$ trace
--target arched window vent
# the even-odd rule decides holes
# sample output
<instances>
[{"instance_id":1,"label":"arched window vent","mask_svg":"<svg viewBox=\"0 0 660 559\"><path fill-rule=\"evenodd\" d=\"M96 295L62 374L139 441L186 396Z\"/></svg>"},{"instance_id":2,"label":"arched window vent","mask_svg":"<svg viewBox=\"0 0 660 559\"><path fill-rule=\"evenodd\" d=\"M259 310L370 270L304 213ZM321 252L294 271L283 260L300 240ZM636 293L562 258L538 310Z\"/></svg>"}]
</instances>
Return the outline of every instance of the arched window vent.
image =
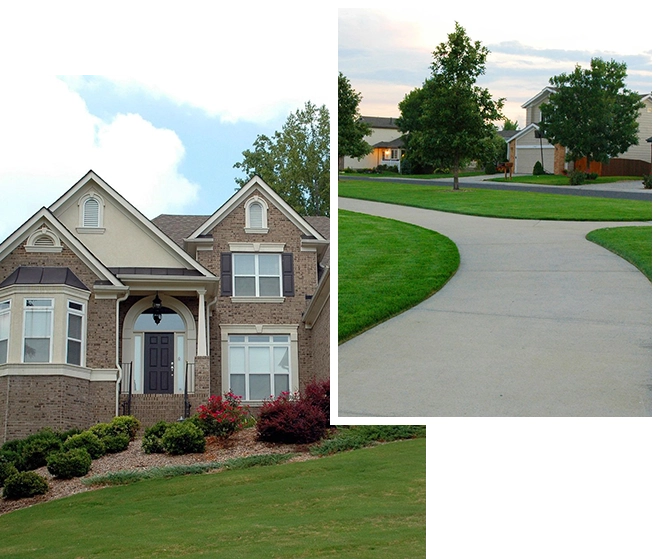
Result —
<instances>
[{"instance_id":1,"label":"arched window vent","mask_svg":"<svg viewBox=\"0 0 660 559\"><path fill-rule=\"evenodd\" d=\"M62 247L61 242L57 234L51 230L45 223L44 225L30 235L25 246L26 252L62 252Z\"/></svg>"},{"instance_id":2,"label":"arched window vent","mask_svg":"<svg viewBox=\"0 0 660 559\"><path fill-rule=\"evenodd\" d=\"M244 206L245 212L245 232L263 234L268 232L268 221L267 217L268 209L268 205L265 200L264 200L258 196L254 196L247 200Z\"/></svg>"}]
</instances>

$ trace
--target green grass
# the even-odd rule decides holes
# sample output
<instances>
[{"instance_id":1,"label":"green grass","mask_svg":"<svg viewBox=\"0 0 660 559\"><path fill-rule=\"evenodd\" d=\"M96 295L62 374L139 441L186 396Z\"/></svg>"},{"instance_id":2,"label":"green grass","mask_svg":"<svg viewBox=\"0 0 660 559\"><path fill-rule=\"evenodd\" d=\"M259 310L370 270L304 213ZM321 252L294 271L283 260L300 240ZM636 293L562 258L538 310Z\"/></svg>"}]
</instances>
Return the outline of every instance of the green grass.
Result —
<instances>
[{"instance_id":1,"label":"green grass","mask_svg":"<svg viewBox=\"0 0 660 559\"><path fill-rule=\"evenodd\" d=\"M595 221L651 221L651 202L553 194L464 188L454 192L450 186L437 186L433 185L389 183L385 182L339 180L338 191L340 196L370 200L450 212L490 217L526 219ZM340 246L345 242L342 236Z\"/></svg>"},{"instance_id":2,"label":"green grass","mask_svg":"<svg viewBox=\"0 0 660 559\"><path fill-rule=\"evenodd\" d=\"M595 243L602 246L633 264L650 280L652 279L652 226L641 226L639 227L624 227L597 229L589 233L586 238Z\"/></svg>"},{"instance_id":3,"label":"green grass","mask_svg":"<svg viewBox=\"0 0 660 559\"><path fill-rule=\"evenodd\" d=\"M357 425L353 426L338 426L333 435L310 448L310 452L314 455L325 456L336 453L361 448L382 442L417 438L426 436L426 427L422 425Z\"/></svg>"},{"instance_id":4,"label":"green grass","mask_svg":"<svg viewBox=\"0 0 660 559\"><path fill-rule=\"evenodd\" d=\"M412 225L392 220L339 210L338 219L340 241L338 256L339 291L338 310L338 340L342 342L375 325L417 304L441 288L454 274L460 262L458 250L451 240L435 232Z\"/></svg>"},{"instance_id":5,"label":"green grass","mask_svg":"<svg viewBox=\"0 0 660 559\"><path fill-rule=\"evenodd\" d=\"M252 559L256 558L303 559L349 557L353 559L425 558L425 438L381 445L305 462L291 463L268 467L149 481L94 491L20 510L0 517L0 557L16 559L37 557L50 559L79 558L215 558Z\"/></svg>"},{"instance_id":6,"label":"green grass","mask_svg":"<svg viewBox=\"0 0 660 559\"><path fill-rule=\"evenodd\" d=\"M569 186L570 182L568 177L563 175L527 175L517 176L515 175L510 178L498 178L488 179L494 182L505 182L558 186ZM599 177L594 180L587 180L583 186L587 186L593 184L602 184L613 183L623 181L641 180L641 177L631 176L609 176L607 177Z\"/></svg>"}]
</instances>

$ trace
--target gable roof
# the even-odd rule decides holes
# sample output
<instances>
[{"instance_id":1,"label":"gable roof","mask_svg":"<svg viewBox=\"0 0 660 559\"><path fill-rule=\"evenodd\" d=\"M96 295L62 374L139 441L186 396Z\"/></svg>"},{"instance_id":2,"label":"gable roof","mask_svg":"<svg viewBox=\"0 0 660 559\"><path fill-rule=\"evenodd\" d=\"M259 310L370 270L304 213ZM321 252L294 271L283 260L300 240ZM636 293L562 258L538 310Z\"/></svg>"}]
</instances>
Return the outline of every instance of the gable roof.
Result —
<instances>
[{"instance_id":1,"label":"gable roof","mask_svg":"<svg viewBox=\"0 0 660 559\"><path fill-rule=\"evenodd\" d=\"M556 92L556 88L549 86L547 86L533 97L524 103L521 107L526 108L529 106L535 105L537 103L543 98L550 95L552 93Z\"/></svg>"},{"instance_id":2,"label":"gable roof","mask_svg":"<svg viewBox=\"0 0 660 559\"><path fill-rule=\"evenodd\" d=\"M2 260L20 245L33 232L45 224L64 240L65 244L104 282L112 286L124 288L124 284L116 278L100 260L63 225L49 209L43 208L37 212L5 240L0 246L0 260Z\"/></svg>"},{"instance_id":3,"label":"gable roof","mask_svg":"<svg viewBox=\"0 0 660 559\"><path fill-rule=\"evenodd\" d=\"M360 119L374 128L398 129L396 122L397 118L393 117L380 117L364 116Z\"/></svg>"},{"instance_id":4,"label":"gable roof","mask_svg":"<svg viewBox=\"0 0 660 559\"><path fill-rule=\"evenodd\" d=\"M212 273L207 270L157 227L136 208L92 170L90 170L66 192L50 206L49 210L54 214L76 203L78 198L77 194L92 181L123 210L124 214L135 223L148 235L153 238L170 254L188 268L196 269L202 276L214 277Z\"/></svg>"},{"instance_id":5,"label":"gable roof","mask_svg":"<svg viewBox=\"0 0 660 559\"><path fill-rule=\"evenodd\" d=\"M293 223L299 228L302 234L310 237L319 241L326 241L323 237L310 223L306 221L274 191L259 177L256 175L251 179L224 204L192 233L185 241L193 241L208 234L228 215L235 209L246 201L257 190L271 203L276 207Z\"/></svg>"},{"instance_id":6,"label":"gable roof","mask_svg":"<svg viewBox=\"0 0 660 559\"><path fill-rule=\"evenodd\" d=\"M540 129L538 125L534 123L531 123L531 124L527 126L521 130L517 131L515 131L515 134L507 138L505 138L507 143L509 143L514 140L519 138L527 133L531 130L538 130Z\"/></svg>"},{"instance_id":7,"label":"gable roof","mask_svg":"<svg viewBox=\"0 0 660 559\"><path fill-rule=\"evenodd\" d=\"M157 227L183 249L184 248L184 239L188 238L193 232L209 219L210 215L184 215L162 214L151 220Z\"/></svg>"}]
</instances>

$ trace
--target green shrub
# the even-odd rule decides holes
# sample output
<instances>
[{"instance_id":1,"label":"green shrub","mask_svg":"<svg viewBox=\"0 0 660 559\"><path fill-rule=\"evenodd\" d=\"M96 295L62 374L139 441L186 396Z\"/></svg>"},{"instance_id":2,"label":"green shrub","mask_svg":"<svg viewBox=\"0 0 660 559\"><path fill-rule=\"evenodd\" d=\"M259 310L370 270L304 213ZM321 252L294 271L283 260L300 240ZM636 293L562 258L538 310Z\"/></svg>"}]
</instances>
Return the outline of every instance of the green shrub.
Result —
<instances>
[{"instance_id":1,"label":"green shrub","mask_svg":"<svg viewBox=\"0 0 660 559\"><path fill-rule=\"evenodd\" d=\"M91 467L92 461L91 457L85 448L76 448L63 452L52 453L48 458L47 465L48 471L57 478L68 479L75 477L81 477L87 474Z\"/></svg>"},{"instance_id":2,"label":"green shrub","mask_svg":"<svg viewBox=\"0 0 660 559\"><path fill-rule=\"evenodd\" d=\"M99 423L90 427L87 431L95 435L100 439L110 436L114 435L115 431L109 423Z\"/></svg>"},{"instance_id":3,"label":"green shrub","mask_svg":"<svg viewBox=\"0 0 660 559\"><path fill-rule=\"evenodd\" d=\"M575 170L569 173L569 185L581 185L585 183L587 177L585 173Z\"/></svg>"},{"instance_id":4,"label":"green shrub","mask_svg":"<svg viewBox=\"0 0 660 559\"><path fill-rule=\"evenodd\" d=\"M644 175L642 179L642 182L645 189L652 189L652 175L650 174L648 175Z\"/></svg>"},{"instance_id":5,"label":"green shrub","mask_svg":"<svg viewBox=\"0 0 660 559\"><path fill-rule=\"evenodd\" d=\"M165 431L161 439L163 450L169 454L176 455L204 452L206 443L203 431L192 422L184 421L184 422L171 424Z\"/></svg>"},{"instance_id":6,"label":"green shrub","mask_svg":"<svg viewBox=\"0 0 660 559\"><path fill-rule=\"evenodd\" d=\"M41 476L35 472L30 471L28 472L19 472L8 477L5 481L3 496L8 499L18 499L38 495L45 494L49 489L47 481Z\"/></svg>"},{"instance_id":7,"label":"green shrub","mask_svg":"<svg viewBox=\"0 0 660 559\"><path fill-rule=\"evenodd\" d=\"M38 436L32 436L26 439L21 451L20 469L25 470L33 470L46 465L49 454L62 450L62 443L59 437L52 431L43 433Z\"/></svg>"},{"instance_id":8,"label":"green shrub","mask_svg":"<svg viewBox=\"0 0 660 559\"><path fill-rule=\"evenodd\" d=\"M76 448L82 448L86 449L92 459L97 459L105 454L105 448L99 437L90 431L85 431L81 433L73 436L66 440L63 446L64 450L70 450Z\"/></svg>"},{"instance_id":9,"label":"green shrub","mask_svg":"<svg viewBox=\"0 0 660 559\"><path fill-rule=\"evenodd\" d=\"M426 437L426 429L424 425L362 425L345 428L338 428L334 435L311 448L310 452L315 455L327 455L348 450L356 449L371 445L377 442L388 442L397 440Z\"/></svg>"},{"instance_id":10,"label":"green shrub","mask_svg":"<svg viewBox=\"0 0 660 559\"><path fill-rule=\"evenodd\" d=\"M165 452L162 443L162 436L170 425L171 424L164 421L160 421L146 429L142 442L142 449L146 454L157 453L161 453Z\"/></svg>"},{"instance_id":11,"label":"green shrub","mask_svg":"<svg viewBox=\"0 0 660 559\"><path fill-rule=\"evenodd\" d=\"M131 441L134 440L141 426L139 420L132 416L117 416L109 423L117 434L124 434L128 436Z\"/></svg>"},{"instance_id":12,"label":"green shrub","mask_svg":"<svg viewBox=\"0 0 660 559\"><path fill-rule=\"evenodd\" d=\"M545 175L546 173L543 166L540 161L537 161L534 166L533 169L533 175Z\"/></svg>"},{"instance_id":13,"label":"green shrub","mask_svg":"<svg viewBox=\"0 0 660 559\"><path fill-rule=\"evenodd\" d=\"M12 475L18 473L17 469L13 462L8 461L0 460L0 486L4 485L6 479Z\"/></svg>"},{"instance_id":14,"label":"green shrub","mask_svg":"<svg viewBox=\"0 0 660 559\"><path fill-rule=\"evenodd\" d=\"M130 437L126 434L122 433L120 434L114 434L101 438L101 442L102 442L105 448L105 453L116 453L124 451L128 448L130 441Z\"/></svg>"},{"instance_id":15,"label":"green shrub","mask_svg":"<svg viewBox=\"0 0 660 559\"><path fill-rule=\"evenodd\" d=\"M496 174L497 172L497 168L494 162L487 162L484 166L484 173L489 175Z\"/></svg>"}]
</instances>

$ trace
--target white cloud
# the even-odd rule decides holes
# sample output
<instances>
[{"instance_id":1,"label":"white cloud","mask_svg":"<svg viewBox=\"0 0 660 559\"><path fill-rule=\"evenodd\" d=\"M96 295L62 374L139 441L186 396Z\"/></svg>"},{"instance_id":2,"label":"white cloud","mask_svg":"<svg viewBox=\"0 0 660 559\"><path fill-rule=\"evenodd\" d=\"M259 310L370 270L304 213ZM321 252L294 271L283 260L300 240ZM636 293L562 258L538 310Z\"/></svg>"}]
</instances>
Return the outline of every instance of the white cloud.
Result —
<instances>
[{"instance_id":1,"label":"white cloud","mask_svg":"<svg viewBox=\"0 0 660 559\"><path fill-rule=\"evenodd\" d=\"M195 199L198 188L179 173L178 168L185 154L181 141L173 131L157 128L138 115L117 115L108 123L89 113L84 101L62 81L54 77L22 77L6 80L14 86L0 88L0 191L2 199L0 206L0 238L4 238L42 206L48 206L88 170L93 169L148 217L153 217L159 213L180 211Z\"/></svg>"},{"instance_id":2,"label":"white cloud","mask_svg":"<svg viewBox=\"0 0 660 559\"><path fill-rule=\"evenodd\" d=\"M144 91L156 98L166 98L175 103L201 109L210 116L217 117L224 122L244 121L261 123L285 117L292 111L303 107L306 100L318 105L330 105L336 98L334 87L330 88L329 76L325 73L181 73L165 72L161 73L124 73L94 74L85 76L84 80L109 83L121 90L128 92Z\"/></svg>"}]
</instances>

